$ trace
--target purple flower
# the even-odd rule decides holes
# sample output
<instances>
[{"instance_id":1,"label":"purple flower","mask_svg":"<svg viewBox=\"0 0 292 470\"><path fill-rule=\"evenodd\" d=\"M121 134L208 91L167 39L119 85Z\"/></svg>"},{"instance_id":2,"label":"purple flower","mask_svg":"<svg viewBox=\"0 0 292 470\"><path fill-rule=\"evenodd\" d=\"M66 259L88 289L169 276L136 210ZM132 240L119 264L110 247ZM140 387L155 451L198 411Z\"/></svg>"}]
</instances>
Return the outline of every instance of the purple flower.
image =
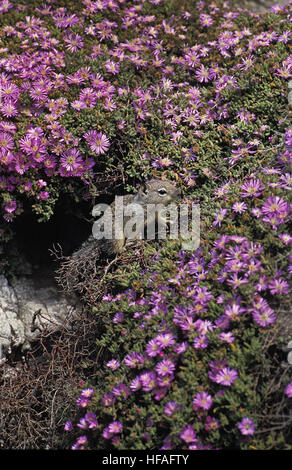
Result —
<instances>
[{"instance_id":1,"label":"purple flower","mask_svg":"<svg viewBox=\"0 0 292 470\"><path fill-rule=\"evenodd\" d=\"M162 450L169 450L173 448L173 445L172 445L170 436L167 436L163 441L163 446L159 449Z\"/></svg>"},{"instance_id":2,"label":"purple flower","mask_svg":"<svg viewBox=\"0 0 292 470\"><path fill-rule=\"evenodd\" d=\"M119 323L123 321L124 319L124 314L120 312L118 312L114 315L113 319L113 323Z\"/></svg>"},{"instance_id":3,"label":"purple flower","mask_svg":"<svg viewBox=\"0 0 292 470\"><path fill-rule=\"evenodd\" d=\"M280 234L278 235L282 242L286 245L290 244L291 242L292 244L292 236L289 234Z\"/></svg>"},{"instance_id":4,"label":"purple flower","mask_svg":"<svg viewBox=\"0 0 292 470\"><path fill-rule=\"evenodd\" d=\"M264 203L261 208L261 210L262 214L267 215L273 215L278 216L280 217L284 215L285 217L289 212L289 204L282 198L278 196L270 196Z\"/></svg>"},{"instance_id":5,"label":"purple flower","mask_svg":"<svg viewBox=\"0 0 292 470\"><path fill-rule=\"evenodd\" d=\"M64 428L65 431L69 431L73 430L73 426L71 421L69 420L67 421L66 422Z\"/></svg>"},{"instance_id":6,"label":"purple flower","mask_svg":"<svg viewBox=\"0 0 292 470\"><path fill-rule=\"evenodd\" d=\"M113 359L106 364L110 369L115 370L120 366L120 362L115 359Z\"/></svg>"},{"instance_id":7,"label":"purple flower","mask_svg":"<svg viewBox=\"0 0 292 470\"><path fill-rule=\"evenodd\" d=\"M254 321L260 325L260 326L264 327L270 324L273 324L276 320L276 316L274 312L275 311L268 307L264 309L259 311L253 311L252 314Z\"/></svg>"},{"instance_id":8,"label":"purple flower","mask_svg":"<svg viewBox=\"0 0 292 470\"><path fill-rule=\"evenodd\" d=\"M112 437L112 432L111 434L108 428L109 427L107 427L103 430L102 435L104 439L111 439Z\"/></svg>"},{"instance_id":9,"label":"purple flower","mask_svg":"<svg viewBox=\"0 0 292 470\"><path fill-rule=\"evenodd\" d=\"M84 418L88 425L89 430L90 429L94 429L98 427L98 424L97 419L95 413L87 412L89 413L86 413Z\"/></svg>"},{"instance_id":10,"label":"purple flower","mask_svg":"<svg viewBox=\"0 0 292 470\"><path fill-rule=\"evenodd\" d=\"M225 386L229 386L237 379L238 375L237 371L233 369L231 369L227 367L224 367L215 373L213 371L209 373L209 378L213 381L217 383Z\"/></svg>"},{"instance_id":11,"label":"purple flower","mask_svg":"<svg viewBox=\"0 0 292 470\"><path fill-rule=\"evenodd\" d=\"M252 212L252 213L255 217L259 218L261 214L261 209L258 207L254 207L256 208L253 208L251 212Z\"/></svg>"},{"instance_id":12,"label":"purple flower","mask_svg":"<svg viewBox=\"0 0 292 470\"><path fill-rule=\"evenodd\" d=\"M81 396L77 399L77 406L80 406L82 408L86 408L89 402L89 399Z\"/></svg>"},{"instance_id":13,"label":"purple flower","mask_svg":"<svg viewBox=\"0 0 292 470\"><path fill-rule=\"evenodd\" d=\"M140 379L140 377L135 377L132 381L130 385L130 389L133 391L136 391L140 389L142 385Z\"/></svg>"},{"instance_id":14,"label":"purple flower","mask_svg":"<svg viewBox=\"0 0 292 470\"><path fill-rule=\"evenodd\" d=\"M119 421L113 421L113 422L109 424L108 428L107 428L110 433L113 434L117 434L121 432L123 427L121 422Z\"/></svg>"},{"instance_id":15,"label":"purple flower","mask_svg":"<svg viewBox=\"0 0 292 470\"><path fill-rule=\"evenodd\" d=\"M208 14L200 14L200 17L199 15L201 25L204 26L208 27L212 25L213 24L213 20L211 16Z\"/></svg>"},{"instance_id":16,"label":"purple flower","mask_svg":"<svg viewBox=\"0 0 292 470\"><path fill-rule=\"evenodd\" d=\"M217 419L213 417L207 416L204 428L205 428L206 431L210 431L219 429L220 425Z\"/></svg>"},{"instance_id":17,"label":"purple flower","mask_svg":"<svg viewBox=\"0 0 292 470\"><path fill-rule=\"evenodd\" d=\"M161 349L163 349L171 345L175 344L175 340L173 335L169 333L165 333L159 335L155 338Z\"/></svg>"},{"instance_id":18,"label":"purple flower","mask_svg":"<svg viewBox=\"0 0 292 470\"><path fill-rule=\"evenodd\" d=\"M178 409L178 406L176 401L170 401L165 405L164 410L165 415L170 416Z\"/></svg>"},{"instance_id":19,"label":"purple flower","mask_svg":"<svg viewBox=\"0 0 292 470\"><path fill-rule=\"evenodd\" d=\"M268 286L267 280L265 275L263 275L259 277L257 284L255 284L255 289L260 292L261 291L266 290Z\"/></svg>"},{"instance_id":20,"label":"purple flower","mask_svg":"<svg viewBox=\"0 0 292 470\"><path fill-rule=\"evenodd\" d=\"M140 367L142 366L144 362L144 358L143 354L137 353L138 352L128 353L124 360L124 363L129 367L133 368Z\"/></svg>"},{"instance_id":21,"label":"purple flower","mask_svg":"<svg viewBox=\"0 0 292 470\"><path fill-rule=\"evenodd\" d=\"M204 349L208 347L209 341L205 333L194 338L193 347L196 349Z\"/></svg>"},{"instance_id":22,"label":"purple flower","mask_svg":"<svg viewBox=\"0 0 292 470\"><path fill-rule=\"evenodd\" d=\"M46 199L50 198L50 193L47 191L41 191L40 196L37 197L37 199Z\"/></svg>"},{"instance_id":23,"label":"purple flower","mask_svg":"<svg viewBox=\"0 0 292 470\"><path fill-rule=\"evenodd\" d=\"M90 388L85 388L87 389L82 390L80 397L81 396L85 398L89 398L93 395L94 391L94 390Z\"/></svg>"},{"instance_id":24,"label":"purple flower","mask_svg":"<svg viewBox=\"0 0 292 470\"><path fill-rule=\"evenodd\" d=\"M17 105L15 101L11 99L9 99L2 102L0 102L0 110L5 117L8 118L16 116L18 114Z\"/></svg>"},{"instance_id":25,"label":"purple flower","mask_svg":"<svg viewBox=\"0 0 292 470\"><path fill-rule=\"evenodd\" d=\"M198 319L197 321L196 319L195 325L199 332L203 335L205 335L208 331L212 331L214 329L214 325L208 320L204 320Z\"/></svg>"},{"instance_id":26,"label":"purple flower","mask_svg":"<svg viewBox=\"0 0 292 470\"><path fill-rule=\"evenodd\" d=\"M200 83L207 82L210 80L210 72L208 68L205 68L205 67L202 63L199 68L196 70L195 75L196 78Z\"/></svg>"},{"instance_id":27,"label":"purple flower","mask_svg":"<svg viewBox=\"0 0 292 470\"><path fill-rule=\"evenodd\" d=\"M211 395L204 391L200 393L198 393L196 394L193 400L194 409L195 408L202 408L206 410L210 408L212 406L213 402Z\"/></svg>"},{"instance_id":28,"label":"purple flower","mask_svg":"<svg viewBox=\"0 0 292 470\"><path fill-rule=\"evenodd\" d=\"M112 393L108 394L104 394L102 401L103 406L111 406L116 400L116 399Z\"/></svg>"},{"instance_id":29,"label":"purple flower","mask_svg":"<svg viewBox=\"0 0 292 470\"><path fill-rule=\"evenodd\" d=\"M184 342L180 343L175 346L174 347L174 352L178 354L182 354L187 350L189 346L188 342Z\"/></svg>"},{"instance_id":30,"label":"purple flower","mask_svg":"<svg viewBox=\"0 0 292 470\"><path fill-rule=\"evenodd\" d=\"M161 350L161 346L160 345L157 341L156 339L153 339L149 341L146 346L146 352L149 357L154 357L159 354Z\"/></svg>"},{"instance_id":31,"label":"purple flower","mask_svg":"<svg viewBox=\"0 0 292 470\"><path fill-rule=\"evenodd\" d=\"M158 401L159 401L164 398L168 390L168 387L160 387L160 386L154 389L154 399Z\"/></svg>"},{"instance_id":32,"label":"purple flower","mask_svg":"<svg viewBox=\"0 0 292 470\"><path fill-rule=\"evenodd\" d=\"M71 34L64 38L64 41L68 44L64 47L70 52L75 52L82 48L84 43L81 36L77 34Z\"/></svg>"},{"instance_id":33,"label":"purple flower","mask_svg":"<svg viewBox=\"0 0 292 470\"><path fill-rule=\"evenodd\" d=\"M217 211L215 215L215 219L213 223L213 226L219 225L217 226L221 227L221 224L224 218L227 213L227 209L222 209L218 211Z\"/></svg>"},{"instance_id":34,"label":"purple flower","mask_svg":"<svg viewBox=\"0 0 292 470\"><path fill-rule=\"evenodd\" d=\"M188 426L184 428L180 434L180 438L187 443L196 442L197 440L196 434L192 426L190 425L188 425Z\"/></svg>"},{"instance_id":35,"label":"purple flower","mask_svg":"<svg viewBox=\"0 0 292 470\"><path fill-rule=\"evenodd\" d=\"M253 421L247 417L244 417L237 425L242 435L250 435L254 434L255 429L255 425Z\"/></svg>"},{"instance_id":36,"label":"purple flower","mask_svg":"<svg viewBox=\"0 0 292 470\"><path fill-rule=\"evenodd\" d=\"M16 201L7 201L4 208L6 212L10 213L14 212L17 206Z\"/></svg>"},{"instance_id":37,"label":"purple flower","mask_svg":"<svg viewBox=\"0 0 292 470\"><path fill-rule=\"evenodd\" d=\"M82 417L77 425L79 428L83 429L87 429L87 423L84 417Z\"/></svg>"},{"instance_id":38,"label":"purple flower","mask_svg":"<svg viewBox=\"0 0 292 470\"><path fill-rule=\"evenodd\" d=\"M247 207L246 203L242 201L243 202L236 201L238 202L234 203L232 207L233 211L240 214L244 212L247 208Z\"/></svg>"},{"instance_id":39,"label":"purple flower","mask_svg":"<svg viewBox=\"0 0 292 470\"><path fill-rule=\"evenodd\" d=\"M157 364L155 369L156 369L157 374L161 376L164 376L172 374L172 373L175 369L175 365L171 360L167 359L165 359Z\"/></svg>"},{"instance_id":40,"label":"purple flower","mask_svg":"<svg viewBox=\"0 0 292 470\"><path fill-rule=\"evenodd\" d=\"M119 71L119 66L116 62L109 60L107 60L105 64L106 71L112 74L117 74Z\"/></svg>"},{"instance_id":41,"label":"purple flower","mask_svg":"<svg viewBox=\"0 0 292 470\"><path fill-rule=\"evenodd\" d=\"M235 339L231 332L221 332L220 334L220 338L221 340L226 342L228 343L232 343L234 340Z\"/></svg>"},{"instance_id":42,"label":"purple flower","mask_svg":"<svg viewBox=\"0 0 292 470\"><path fill-rule=\"evenodd\" d=\"M72 450L83 449L84 449L84 446L87 442L87 437L85 436L80 436L77 440L75 444L72 446Z\"/></svg>"},{"instance_id":43,"label":"purple flower","mask_svg":"<svg viewBox=\"0 0 292 470\"><path fill-rule=\"evenodd\" d=\"M228 279L227 280L227 284L233 287L234 290L238 288L240 286L248 282L248 280L247 278L243 278L239 277L237 273L235 273Z\"/></svg>"},{"instance_id":44,"label":"purple flower","mask_svg":"<svg viewBox=\"0 0 292 470\"><path fill-rule=\"evenodd\" d=\"M63 154L60 160L61 166L65 168L67 172L68 171L71 172L79 168L81 165L83 161L80 155L80 153L78 149L74 148L72 148L63 153Z\"/></svg>"},{"instance_id":45,"label":"purple flower","mask_svg":"<svg viewBox=\"0 0 292 470\"><path fill-rule=\"evenodd\" d=\"M6 150L12 150L14 146L14 141L11 135L6 132L0 132L0 149L5 151Z\"/></svg>"},{"instance_id":46,"label":"purple flower","mask_svg":"<svg viewBox=\"0 0 292 470\"><path fill-rule=\"evenodd\" d=\"M151 391L156 385L156 376L155 372L145 372L140 375L139 378L142 385L142 389L145 391Z\"/></svg>"},{"instance_id":47,"label":"purple flower","mask_svg":"<svg viewBox=\"0 0 292 470\"><path fill-rule=\"evenodd\" d=\"M274 294L284 295L282 294L287 294L289 291L289 286L288 282L280 278L276 278L270 281L269 280L268 286L270 290L271 294L276 295Z\"/></svg>"},{"instance_id":48,"label":"purple flower","mask_svg":"<svg viewBox=\"0 0 292 470\"><path fill-rule=\"evenodd\" d=\"M118 396L119 396L125 399L130 395L130 391L128 385L127 387L124 383L120 382L117 386L113 387L112 391L113 395Z\"/></svg>"},{"instance_id":49,"label":"purple flower","mask_svg":"<svg viewBox=\"0 0 292 470\"><path fill-rule=\"evenodd\" d=\"M290 382L290 384L289 382L285 388L285 393L290 399L292 396L292 382Z\"/></svg>"},{"instance_id":50,"label":"purple flower","mask_svg":"<svg viewBox=\"0 0 292 470\"><path fill-rule=\"evenodd\" d=\"M98 132L94 130L90 130L85 134L84 135L85 140L87 141L90 147L91 151L97 154L101 154L105 153L108 149L110 145L109 139L108 139L106 135L100 132Z\"/></svg>"},{"instance_id":51,"label":"purple flower","mask_svg":"<svg viewBox=\"0 0 292 470\"><path fill-rule=\"evenodd\" d=\"M265 188L259 179L251 179L243 184L241 187L241 193L242 197L259 197Z\"/></svg>"},{"instance_id":52,"label":"purple flower","mask_svg":"<svg viewBox=\"0 0 292 470\"><path fill-rule=\"evenodd\" d=\"M195 300L202 304L206 303L213 298L213 295L208 291L207 287L198 287L197 290L194 300Z\"/></svg>"}]
</instances>

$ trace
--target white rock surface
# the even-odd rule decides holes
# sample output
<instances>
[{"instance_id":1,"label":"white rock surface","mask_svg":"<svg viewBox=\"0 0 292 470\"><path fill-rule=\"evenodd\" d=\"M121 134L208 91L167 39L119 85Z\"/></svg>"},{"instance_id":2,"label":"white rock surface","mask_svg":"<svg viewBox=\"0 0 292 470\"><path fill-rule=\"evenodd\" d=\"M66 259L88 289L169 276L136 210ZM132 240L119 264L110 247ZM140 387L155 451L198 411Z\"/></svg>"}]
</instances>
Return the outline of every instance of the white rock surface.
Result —
<instances>
[{"instance_id":1,"label":"white rock surface","mask_svg":"<svg viewBox=\"0 0 292 470\"><path fill-rule=\"evenodd\" d=\"M42 287L32 278L24 276L19 278L10 285L4 276L0 274L0 360L5 360L5 355L11 352L13 348L21 346L22 351L28 348L31 341L35 339L45 330L52 332L57 330L64 325L67 325L75 310L75 305L68 302L67 298L57 290L57 288L49 284Z\"/></svg>"}]
</instances>

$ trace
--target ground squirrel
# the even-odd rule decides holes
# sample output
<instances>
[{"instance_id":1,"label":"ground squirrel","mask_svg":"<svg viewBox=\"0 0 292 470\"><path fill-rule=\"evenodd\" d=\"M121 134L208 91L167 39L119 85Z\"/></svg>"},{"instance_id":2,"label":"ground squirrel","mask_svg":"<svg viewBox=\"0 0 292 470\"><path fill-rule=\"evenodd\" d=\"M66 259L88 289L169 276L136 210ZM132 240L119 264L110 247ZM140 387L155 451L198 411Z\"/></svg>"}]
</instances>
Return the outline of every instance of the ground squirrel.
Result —
<instances>
[{"instance_id":1,"label":"ground squirrel","mask_svg":"<svg viewBox=\"0 0 292 470\"><path fill-rule=\"evenodd\" d=\"M136 194L128 194L122 197L123 208L133 208L133 205L138 205L145 216L143 219L143 227L138 227L137 231L144 229L150 223L157 221L165 225L167 220L162 217L160 209L174 201L180 196L181 191L170 182L156 179L152 179L141 186ZM127 234L125 229L131 218L127 213L123 215L123 224L118 236L111 236L107 238L97 239L93 229L93 234L86 240L78 251L73 254L74 258L78 257L88 251L90 252L91 248L99 246L101 251L105 254L117 254L121 253L128 238ZM110 216L108 220L112 226L108 227L112 229L115 224L115 213L118 197L110 206L109 205L107 210ZM101 215L99 209L100 205L94 207L92 212L93 216ZM101 217L94 228L99 228L103 222ZM149 207L152 208L153 217L149 217ZM147 212L148 217L146 217L146 210ZM111 230L111 235L114 233Z\"/></svg>"},{"instance_id":2,"label":"ground squirrel","mask_svg":"<svg viewBox=\"0 0 292 470\"><path fill-rule=\"evenodd\" d=\"M91 305L100 297L102 281L109 268L123 251L126 243L130 244L132 239L136 244L132 231L128 237L127 225L135 226L131 212L133 207L142 213L142 218L143 225L139 226L141 219L137 219L138 230L137 234L146 232L146 238L155 239L155 225L166 228L168 224L163 212L163 208L169 209L171 205L180 195L180 190L167 181L153 179L142 185L136 194L128 194L124 196L116 196L115 200L110 206L101 204L94 206L92 213L94 217L102 215L93 225L92 234L72 256L64 258L59 268L56 272L56 279L58 283L65 292L77 292L82 293L84 300L88 301ZM108 235L107 231L111 233L115 222L120 219L116 215L117 206L122 208L123 215L122 224L118 224L120 228L119 237L115 236L96 238L96 226L98 230L107 211L110 215L109 219L110 223L105 231L101 231L104 235ZM152 233L153 237L148 236L150 226L154 227ZM158 232L158 238L165 238L160 236ZM108 263L109 257L113 259ZM121 200L118 198L122 198L122 205L120 205Z\"/></svg>"}]
</instances>

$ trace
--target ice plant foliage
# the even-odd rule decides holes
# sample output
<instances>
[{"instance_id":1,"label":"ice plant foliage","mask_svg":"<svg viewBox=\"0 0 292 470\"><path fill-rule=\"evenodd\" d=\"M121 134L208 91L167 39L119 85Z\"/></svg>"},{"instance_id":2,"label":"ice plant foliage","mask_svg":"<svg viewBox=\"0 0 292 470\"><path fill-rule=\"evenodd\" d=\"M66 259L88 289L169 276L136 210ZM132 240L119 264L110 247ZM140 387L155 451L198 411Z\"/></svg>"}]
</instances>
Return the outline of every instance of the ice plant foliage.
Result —
<instances>
[{"instance_id":1,"label":"ice plant foliage","mask_svg":"<svg viewBox=\"0 0 292 470\"><path fill-rule=\"evenodd\" d=\"M149 253L144 269L130 264L117 276L121 293L107 295L95 309L105 327L96 345L107 351L107 358L100 369L98 383L82 390L77 400L77 406L82 415L74 425L68 420L64 426L69 435L79 430L71 443L72 449L94 448L201 449L246 446L255 437L258 424L252 414L261 401L254 392L249 371L261 361L260 338L277 320L275 303L288 294L287 274L291 272L289 221L292 208L287 194L291 184L292 125L287 109L287 82L292 78L291 33L291 5L272 7L270 14L260 17L246 10L233 7L227 2L148 0L84 0L80 2L35 1L24 3L0 0L1 23L0 48L0 190L1 214L0 231L4 241L11 235L14 221L23 211L23 207L30 207L42 222L53 214L55 202L65 193L75 201L90 198L89 184L99 173L123 171L120 180L160 175L177 180L185 192L186 202L196 200L201 209L201 246L194 252L182 252L178 241L166 241L164 247ZM285 387L286 396L291 398L291 383Z\"/></svg>"}]
</instances>

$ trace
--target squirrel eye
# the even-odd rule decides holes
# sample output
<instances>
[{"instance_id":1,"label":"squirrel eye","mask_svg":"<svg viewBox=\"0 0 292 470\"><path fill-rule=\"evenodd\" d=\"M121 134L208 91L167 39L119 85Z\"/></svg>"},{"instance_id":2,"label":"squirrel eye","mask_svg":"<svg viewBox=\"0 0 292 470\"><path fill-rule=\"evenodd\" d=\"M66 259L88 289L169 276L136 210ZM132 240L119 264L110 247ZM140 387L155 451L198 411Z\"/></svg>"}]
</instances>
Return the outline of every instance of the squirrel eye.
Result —
<instances>
[{"instance_id":1,"label":"squirrel eye","mask_svg":"<svg viewBox=\"0 0 292 470\"><path fill-rule=\"evenodd\" d=\"M160 188L158 191L160 195L165 195L167 192L165 188Z\"/></svg>"}]
</instances>

